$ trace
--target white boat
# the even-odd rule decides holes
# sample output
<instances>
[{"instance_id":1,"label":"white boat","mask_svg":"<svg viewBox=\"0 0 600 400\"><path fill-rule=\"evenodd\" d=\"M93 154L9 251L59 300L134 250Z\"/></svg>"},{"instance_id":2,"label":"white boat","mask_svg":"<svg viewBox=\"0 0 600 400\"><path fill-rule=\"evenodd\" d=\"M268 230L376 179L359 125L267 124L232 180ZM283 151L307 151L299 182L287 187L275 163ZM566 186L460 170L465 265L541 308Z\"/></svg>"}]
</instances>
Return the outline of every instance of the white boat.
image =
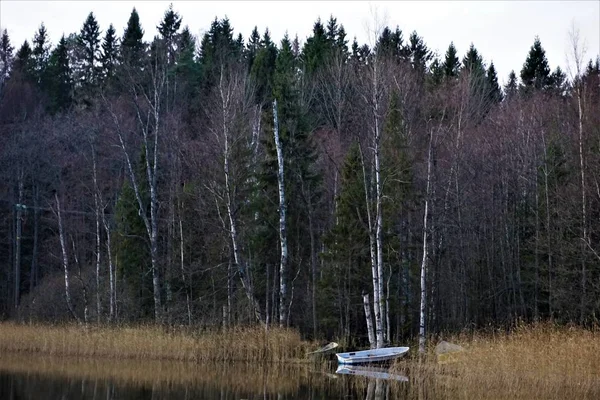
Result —
<instances>
[{"instance_id":1,"label":"white boat","mask_svg":"<svg viewBox=\"0 0 600 400\"><path fill-rule=\"evenodd\" d=\"M336 353L339 364L358 364L382 362L390 361L403 355L409 351L409 347L389 347L387 348L383 348L352 352L342 353Z\"/></svg>"},{"instance_id":2,"label":"white boat","mask_svg":"<svg viewBox=\"0 0 600 400\"><path fill-rule=\"evenodd\" d=\"M390 373L388 369L382 368L377 368L360 366L346 365L339 365L336 371L336 374L340 374L355 375L362 376L370 378L390 380L394 380L402 382L406 382L409 380L407 376Z\"/></svg>"}]
</instances>

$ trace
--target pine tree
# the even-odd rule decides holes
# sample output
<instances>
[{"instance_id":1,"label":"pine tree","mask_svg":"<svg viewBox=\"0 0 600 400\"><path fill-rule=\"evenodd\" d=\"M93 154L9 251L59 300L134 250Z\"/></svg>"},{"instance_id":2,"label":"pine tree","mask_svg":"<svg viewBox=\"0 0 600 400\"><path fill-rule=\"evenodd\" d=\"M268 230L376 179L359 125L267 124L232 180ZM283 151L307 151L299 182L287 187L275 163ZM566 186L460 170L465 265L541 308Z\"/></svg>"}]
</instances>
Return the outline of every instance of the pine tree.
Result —
<instances>
[{"instance_id":1,"label":"pine tree","mask_svg":"<svg viewBox=\"0 0 600 400\"><path fill-rule=\"evenodd\" d=\"M49 60L44 83L49 100L49 111L53 113L66 110L72 104L72 94L73 86L71 76L71 69L69 63L69 59L67 42L63 34L56 48L53 50Z\"/></svg>"},{"instance_id":2,"label":"pine tree","mask_svg":"<svg viewBox=\"0 0 600 400\"><path fill-rule=\"evenodd\" d=\"M436 57L431 64L429 70L430 68L429 83L434 87L439 85L443 82L445 75L445 69L444 64L440 62L439 58Z\"/></svg>"},{"instance_id":3,"label":"pine tree","mask_svg":"<svg viewBox=\"0 0 600 400\"><path fill-rule=\"evenodd\" d=\"M180 27L183 18L177 12L173 11L173 6L171 2L167 11L165 11L163 19L157 28L162 38L165 42L168 54L168 61L169 65L174 64L175 53L176 49L175 48L177 41L177 33Z\"/></svg>"},{"instance_id":4,"label":"pine tree","mask_svg":"<svg viewBox=\"0 0 600 400\"><path fill-rule=\"evenodd\" d=\"M506 96L506 98L513 98L514 96L517 92L518 88L518 84L516 75L513 69L509 74L508 81L504 88L504 92Z\"/></svg>"},{"instance_id":5,"label":"pine tree","mask_svg":"<svg viewBox=\"0 0 600 400\"><path fill-rule=\"evenodd\" d=\"M33 59L32 50L27 40L26 39L15 55L14 66L13 70L18 72L24 79L29 80L34 80L35 78L34 64Z\"/></svg>"},{"instance_id":6,"label":"pine tree","mask_svg":"<svg viewBox=\"0 0 600 400\"><path fill-rule=\"evenodd\" d=\"M257 54L261 47L261 38L257 28L257 26L255 26L252 31L247 44L246 49L245 56L248 66L248 70L251 70L255 60Z\"/></svg>"},{"instance_id":7,"label":"pine tree","mask_svg":"<svg viewBox=\"0 0 600 400\"><path fill-rule=\"evenodd\" d=\"M146 47L142 39L143 39L144 32L141 26L138 13L135 8L133 8L122 38L121 45L121 54L123 61L125 64L135 68L140 68L143 63L143 59Z\"/></svg>"},{"instance_id":8,"label":"pine tree","mask_svg":"<svg viewBox=\"0 0 600 400\"><path fill-rule=\"evenodd\" d=\"M78 83L87 91L98 84L101 70L100 65L101 60L100 31L98 23L92 12L91 12L84 23L77 38L77 44L81 58L78 63L78 67L79 71L76 72Z\"/></svg>"},{"instance_id":9,"label":"pine tree","mask_svg":"<svg viewBox=\"0 0 600 400\"><path fill-rule=\"evenodd\" d=\"M558 65L554 72L550 76L550 83L555 94L562 96L566 91L567 87L567 79L566 75Z\"/></svg>"},{"instance_id":10,"label":"pine tree","mask_svg":"<svg viewBox=\"0 0 600 400\"><path fill-rule=\"evenodd\" d=\"M314 24L312 34L306 41L303 47L301 56L305 73L309 75L315 73L319 68L323 66L329 55L329 51L331 48L330 41L329 43L325 29L319 18Z\"/></svg>"},{"instance_id":11,"label":"pine tree","mask_svg":"<svg viewBox=\"0 0 600 400\"><path fill-rule=\"evenodd\" d=\"M116 32L113 25L111 23L103 39L102 46L101 60L102 66L102 74L104 79L111 80L115 75L116 68L118 64L119 45L116 36Z\"/></svg>"},{"instance_id":12,"label":"pine tree","mask_svg":"<svg viewBox=\"0 0 600 400\"><path fill-rule=\"evenodd\" d=\"M459 59L457 55L457 51L452 41L445 54L445 59L443 63L443 69L445 77L457 77L460 71L460 66Z\"/></svg>"},{"instance_id":13,"label":"pine tree","mask_svg":"<svg viewBox=\"0 0 600 400\"><path fill-rule=\"evenodd\" d=\"M49 41L48 34L44 24L42 23L34 36L32 54L34 75L38 84L41 84L47 67L50 54L51 45Z\"/></svg>"},{"instance_id":14,"label":"pine tree","mask_svg":"<svg viewBox=\"0 0 600 400\"><path fill-rule=\"evenodd\" d=\"M250 75L256 84L256 96L257 102L261 103L262 102L268 106L269 106L272 100L272 93L273 89L272 84L277 56L277 47L271 40L269 31L267 28L262 39L250 72Z\"/></svg>"},{"instance_id":15,"label":"pine tree","mask_svg":"<svg viewBox=\"0 0 600 400\"><path fill-rule=\"evenodd\" d=\"M503 97L501 89L499 85L498 80L497 73L495 68L493 62L491 62L486 75L487 80L488 96L489 101L493 103L498 103L502 101Z\"/></svg>"},{"instance_id":16,"label":"pine tree","mask_svg":"<svg viewBox=\"0 0 600 400\"><path fill-rule=\"evenodd\" d=\"M407 53L409 53L409 57L414 70L419 72L420 74L424 74L427 69L427 65L433 58L433 53L429 50L424 41L417 33L418 32L414 31L409 35L409 41Z\"/></svg>"},{"instance_id":17,"label":"pine tree","mask_svg":"<svg viewBox=\"0 0 600 400\"><path fill-rule=\"evenodd\" d=\"M369 238L363 179L364 179L359 146L355 142L350 148L347 154L342 167L340 177L340 189L336 199L335 224L324 236L323 241L325 250L322 256L324 263L319 284L318 297L319 323L322 328L327 331L339 330L338 336L349 335L349 331L364 326L364 317L362 306L361 290L368 290L370 283Z\"/></svg>"},{"instance_id":18,"label":"pine tree","mask_svg":"<svg viewBox=\"0 0 600 400\"><path fill-rule=\"evenodd\" d=\"M485 67L483 61L483 59L472 42L469 49L464 57L462 61L464 71L470 73L474 77L482 80L485 76Z\"/></svg>"},{"instance_id":19,"label":"pine tree","mask_svg":"<svg viewBox=\"0 0 600 400\"><path fill-rule=\"evenodd\" d=\"M13 62L13 51L14 49L11 44L9 36L6 29L4 29L1 36L0 41L0 87L2 86L4 81L9 77Z\"/></svg>"},{"instance_id":20,"label":"pine tree","mask_svg":"<svg viewBox=\"0 0 600 400\"><path fill-rule=\"evenodd\" d=\"M551 84L550 69L546 56L545 51L542 46L539 37L536 36L534 43L531 47L527 58L520 73L521 81L526 88L545 89Z\"/></svg>"}]
</instances>

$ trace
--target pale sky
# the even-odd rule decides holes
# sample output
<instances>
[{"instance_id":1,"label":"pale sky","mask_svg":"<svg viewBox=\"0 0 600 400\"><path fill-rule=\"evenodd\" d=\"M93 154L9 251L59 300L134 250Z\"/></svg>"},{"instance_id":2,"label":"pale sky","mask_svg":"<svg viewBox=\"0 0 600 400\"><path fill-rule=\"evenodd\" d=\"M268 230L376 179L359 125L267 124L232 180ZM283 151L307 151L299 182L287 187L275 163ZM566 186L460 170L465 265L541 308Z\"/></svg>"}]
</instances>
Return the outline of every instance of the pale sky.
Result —
<instances>
[{"instance_id":1,"label":"pale sky","mask_svg":"<svg viewBox=\"0 0 600 400\"><path fill-rule=\"evenodd\" d=\"M241 32L246 41L255 24L261 33L268 27L274 40L278 42L287 30L291 37L297 34L302 43L309 36L314 22L319 16L325 22L331 14L345 27L350 43L355 35L360 44L369 43L366 25L372 20L370 9L377 9L378 15L387 15L387 25L393 28L398 25L406 38L415 29L430 48L442 55L453 40L461 59L472 41L488 65L493 60L503 83L511 69L519 72L536 35L539 35L552 69L559 65L566 71L566 53L568 49L568 33L573 20L580 31L580 37L585 40L587 51L585 61L600 54L600 0L568 1L360 1L258 1L250 2L228 1L189 1L172 1L174 8L183 18L183 25L189 25L191 32L198 36L207 30L215 17L228 17L236 34ZM156 27L171 1L56 1L0 0L0 27L8 30L13 46L18 49L25 39L31 41L42 20L48 29L52 43L56 44L61 35L79 31L89 12L93 10L103 33L112 21L120 37L133 7L138 10L145 33L145 40L149 42L156 33Z\"/></svg>"}]
</instances>

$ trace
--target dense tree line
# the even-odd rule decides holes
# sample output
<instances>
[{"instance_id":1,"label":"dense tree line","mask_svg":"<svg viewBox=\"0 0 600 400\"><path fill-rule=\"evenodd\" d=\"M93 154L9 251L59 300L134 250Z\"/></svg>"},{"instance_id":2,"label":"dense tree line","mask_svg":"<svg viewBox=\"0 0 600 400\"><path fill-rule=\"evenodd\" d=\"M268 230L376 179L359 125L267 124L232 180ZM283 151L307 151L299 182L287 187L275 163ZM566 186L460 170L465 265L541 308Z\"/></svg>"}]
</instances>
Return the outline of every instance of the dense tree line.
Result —
<instances>
[{"instance_id":1,"label":"dense tree line","mask_svg":"<svg viewBox=\"0 0 600 400\"><path fill-rule=\"evenodd\" d=\"M519 73L511 72L506 87L500 88L496 70L472 44L462 59L452 42L443 56L433 53L417 33L377 26L373 48L351 41L336 18L315 21L312 33L303 43L286 35L278 44L255 27L247 41L224 19L215 19L201 38L195 38L171 6L148 43L135 8L121 38L111 24L104 33L91 12L80 30L51 45L44 25L17 49L4 30L0 42L0 316L13 319L113 323L149 321L207 327L262 323L296 327L307 335L384 345L426 332L506 324L519 320L553 319L564 322L594 323L600 315L600 194L597 171L600 167L600 59L585 61L578 36L573 30L569 74L557 67L552 73L539 37L535 40Z\"/></svg>"}]
</instances>

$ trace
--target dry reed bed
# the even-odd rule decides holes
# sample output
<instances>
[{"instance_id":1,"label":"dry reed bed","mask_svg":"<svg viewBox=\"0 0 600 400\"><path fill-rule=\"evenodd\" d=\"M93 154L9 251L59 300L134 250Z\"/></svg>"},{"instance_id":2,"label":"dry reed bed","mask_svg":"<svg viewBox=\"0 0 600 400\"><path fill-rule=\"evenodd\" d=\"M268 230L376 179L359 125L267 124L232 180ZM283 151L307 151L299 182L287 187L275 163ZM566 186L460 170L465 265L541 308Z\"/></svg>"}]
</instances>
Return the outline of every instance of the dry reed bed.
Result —
<instances>
[{"instance_id":1,"label":"dry reed bed","mask_svg":"<svg viewBox=\"0 0 600 400\"><path fill-rule=\"evenodd\" d=\"M156 326L133 327L92 327L86 328L76 325L51 326L45 325L22 325L11 323L0 323L0 352L26 352L55 356L102 357L124 359L143 359L189 361L197 362L218 361L279 362L302 358L312 344L302 341L299 334L293 330L273 328L266 331L260 327L250 328L234 328L226 330L197 333L181 330L168 330Z\"/></svg>"},{"instance_id":2,"label":"dry reed bed","mask_svg":"<svg viewBox=\"0 0 600 400\"><path fill-rule=\"evenodd\" d=\"M454 361L443 365L435 362L435 355L430 353L427 361L421 363L413 362L403 362L396 365L396 371L410 376L412 385L423 385L425 393L433 392L434 397L465 399L487 398L498 399L561 399L565 398L592 399L600 399L600 331L596 329L588 330L580 328L555 326L549 323L520 326L508 333L478 334L469 338L465 336L457 336L450 340L465 347L465 352L455 354L450 358Z\"/></svg>"}]
</instances>

